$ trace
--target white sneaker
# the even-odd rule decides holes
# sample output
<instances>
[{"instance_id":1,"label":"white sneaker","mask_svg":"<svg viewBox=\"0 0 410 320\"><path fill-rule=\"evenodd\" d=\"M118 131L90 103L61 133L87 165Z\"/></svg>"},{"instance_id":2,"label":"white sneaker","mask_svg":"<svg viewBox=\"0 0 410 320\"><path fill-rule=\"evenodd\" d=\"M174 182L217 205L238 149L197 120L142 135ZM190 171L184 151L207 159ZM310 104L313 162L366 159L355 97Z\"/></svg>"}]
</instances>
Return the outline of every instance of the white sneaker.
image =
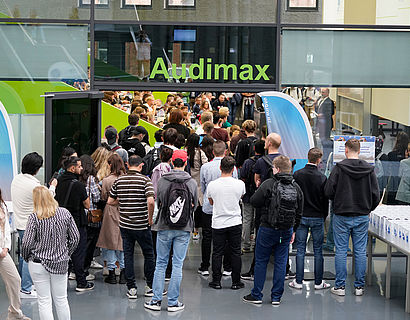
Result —
<instances>
[{"instance_id":1,"label":"white sneaker","mask_svg":"<svg viewBox=\"0 0 410 320\"><path fill-rule=\"evenodd\" d=\"M231 276L232 272L230 271L223 271L222 276Z\"/></svg>"},{"instance_id":2,"label":"white sneaker","mask_svg":"<svg viewBox=\"0 0 410 320\"><path fill-rule=\"evenodd\" d=\"M26 292L20 291L20 298L23 299L37 299L37 293L36 291Z\"/></svg>"},{"instance_id":3,"label":"white sneaker","mask_svg":"<svg viewBox=\"0 0 410 320\"><path fill-rule=\"evenodd\" d=\"M322 283L318 285L315 285L315 290L319 290L326 289L330 288L330 284L325 282L326 281L322 280Z\"/></svg>"},{"instance_id":4,"label":"white sneaker","mask_svg":"<svg viewBox=\"0 0 410 320\"><path fill-rule=\"evenodd\" d=\"M176 304L172 306L168 306L167 309L168 312L174 312L182 310L184 310L185 306L184 304L178 301L177 304Z\"/></svg>"},{"instance_id":5,"label":"white sneaker","mask_svg":"<svg viewBox=\"0 0 410 320\"><path fill-rule=\"evenodd\" d=\"M89 274L86 276L86 280L88 281L92 281L95 280L95 275L91 274Z\"/></svg>"},{"instance_id":6,"label":"white sneaker","mask_svg":"<svg viewBox=\"0 0 410 320\"><path fill-rule=\"evenodd\" d=\"M335 288L337 287L332 287L331 289L331 293L338 296L345 296L345 287L341 287Z\"/></svg>"},{"instance_id":7,"label":"white sneaker","mask_svg":"<svg viewBox=\"0 0 410 320\"><path fill-rule=\"evenodd\" d=\"M136 288L132 288L128 290L126 294L129 299L137 299L138 295L137 297L137 290Z\"/></svg>"},{"instance_id":8,"label":"white sneaker","mask_svg":"<svg viewBox=\"0 0 410 320\"><path fill-rule=\"evenodd\" d=\"M70 271L68 278L68 280L76 280L76 276L75 273L71 272Z\"/></svg>"},{"instance_id":9,"label":"white sneaker","mask_svg":"<svg viewBox=\"0 0 410 320\"><path fill-rule=\"evenodd\" d=\"M295 289L301 289L303 288L303 284L300 284L296 282L296 279L292 280L292 281L288 283L288 286Z\"/></svg>"},{"instance_id":10,"label":"white sneaker","mask_svg":"<svg viewBox=\"0 0 410 320\"><path fill-rule=\"evenodd\" d=\"M203 276L209 276L209 271L207 270L202 270L200 267L197 272L199 272L197 273Z\"/></svg>"},{"instance_id":11,"label":"white sneaker","mask_svg":"<svg viewBox=\"0 0 410 320\"><path fill-rule=\"evenodd\" d=\"M364 292L364 288L362 287L356 287L355 290L355 295L358 296L362 296Z\"/></svg>"},{"instance_id":12,"label":"white sneaker","mask_svg":"<svg viewBox=\"0 0 410 320\"><path fill-rule=\"evenodd\" d=\"M90 267L90 268L97 269L103 269L103 266L96 261L94 260L92 260Z\"/></svg>"}]
</instances>

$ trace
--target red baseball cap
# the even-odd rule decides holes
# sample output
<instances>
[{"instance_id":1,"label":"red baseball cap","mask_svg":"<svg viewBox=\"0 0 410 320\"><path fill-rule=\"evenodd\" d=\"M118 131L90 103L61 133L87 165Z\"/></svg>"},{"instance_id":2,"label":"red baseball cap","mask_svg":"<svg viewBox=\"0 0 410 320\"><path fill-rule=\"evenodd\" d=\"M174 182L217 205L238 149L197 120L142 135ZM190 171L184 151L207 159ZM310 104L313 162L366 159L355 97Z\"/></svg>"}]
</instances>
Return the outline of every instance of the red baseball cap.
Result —
<instances>
[{"instance_id":1,"label":"red baseball cap","mask_svg":"<svg viewBox=\"0 0 410 320\"><path fill-rule=\"evenodd\" d=\"M187 152L183 150L177 149L179 150L174 150L172 157L172 161L175 161L176 159L180 159L184 161L185 163L187 160Z\"/></svg>"}]
</instances>

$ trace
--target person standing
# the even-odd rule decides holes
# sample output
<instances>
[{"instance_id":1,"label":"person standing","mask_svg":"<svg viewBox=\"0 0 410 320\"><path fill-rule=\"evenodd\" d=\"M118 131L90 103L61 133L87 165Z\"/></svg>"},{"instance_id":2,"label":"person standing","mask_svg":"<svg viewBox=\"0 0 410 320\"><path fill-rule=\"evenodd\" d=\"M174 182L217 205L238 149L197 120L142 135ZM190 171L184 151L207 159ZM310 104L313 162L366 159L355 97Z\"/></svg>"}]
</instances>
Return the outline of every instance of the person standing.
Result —
<instances>
[{"instance_id":1,"label":"person standing","mask_svg":"<svg viewBox=\"0 0 410 320\"><path fill-rule=\"evenodd\" d=\"M235 153L236 167L241 168L245 161L254 155L255 143L257 139L254 134L256 130L256 125L255 121L251 120L247 120L242 124L242 128L245 130L246 138L241 140L238 144Z\"/></svg>"},{"instance_id":2,"label":"person standing","mask_svg":"<svg viewBox=\"0 0 410 320\"><path fill-rule=\"evenodd\" d=\"M39 171L43 164L43 158L35 151L24 156L21 165L21 174L18 174L13 180L11 186L11 196L12 200L16 226L19 236L20 241L23 239L28 219L33 210L33 189L38 186L40 186L40 181L35 177ZM27 264L20 255L19 264L19 270L21 277L21 285L20 298L37 298L36 292L32 290L32 280L30 276ZM57 184L57 179L51 179L49 191L54 196Z\"/></svg>"},{"instance_id":3,"label":"person standing","mask_svg":"<svg viewBox=\"0 0 410 320\"><path fill-rule=\"evenodd\" d=\"M294 242L293 241L303 213L303 192L294 180L292 176L292 165L290 159L284 156L277 156L273 162L273 169L274 177L269 179L264 182L251 198L251 204L256 207L264 207L265 209L261 218L261 225L257 237L255 251L255 263L254 286L250 294L242 298L244 302L255 304L261 304L263 295L262 291L265 283L267 267L272 251L274 255L274 262L273 285L271 291L271 303L276 306L280 304L281 299L284 289L284 284L286 273L286 267L288 258L289 244Z\"/></svg>"},{"instance_id":4,"label":"person standing","mask_svg":"<svg viewBox=\"0 0 410 320\"><path fill-rule=\"evenodd\" d=\"M193 217L193 213L196 208L198 199L197 185L194 179L184 170L187 164L187 153L183 150L175 150L172 156L172 163L174 168L170 173L165 173L158 182L157 195L157 202L159 209L158 217L155 222L155 227L157 230L157 258L156 262L153 286L153 291L154 295L151 301L145 303L144 307L148 309L157 311L161 310L161 302L164 290L165 275L171 249L173 254L172 263L172 273L168 289L168 305L167 310L171 312L183 310L185 306L178 300L182 278L182 271L183 263L185 259L190 239L190 233L194 226Z\"/></svg>"},{"instance_id":5,"label":"person standing","mask_svg":"<svg viewBox=\"0 0 410 320\"><path fill-rule=\"evenodd\" d=\"M235 168L235 160L229 156L225 156L220 163L221 177L209 183L207 190L206 196L213 207L212 220L212 234L213 242L212 265L212 280L208 285L215 289L222 289L221 284L222 272L221 274L222 259L226 246L229 246L231 256L232 274L232 284L231 289L236 290L243 288L245 284L240 281L241 261L241 244L242 222L240 203L239 202L246 191L244 182L232 177L233 172Z\"/></svg>"},{"instance_id":6,"label":"person standing","mask_svg":"<svg viewBox=\"0 0 410 320\"><path fill-rule=\"evenodd\" d=\"M75 251L71 254L71 259L76 281L77 281L76 291L80 292L92 290L95 285L91 282L87 282L86 275L84 268L84 264L87 250L87 229L88 219L85 210L90 208L90 199L88 195L84 184L79 181L78 179L83 169L80 158L76 157L71 157L65 160L63 164L65 169L64 173L60 176L56 190L56 199L60 207L66 208L70 212L74 219L80 235L79 243ZM74 276L70 278L73 280Z\"/></svg>"},{"instance_id":7,"label":"person standing","mask_svg":"<svg viewBox=\"0 0 410 320\"><path fill-rule=\"evenodd\" d=\"M21 302L19 294L21 283L21 279L14 263L9 253L11 249L11 234L8 211L0 190L0 274L3 280L10 305L8 308L8 315L7 319L11 320L15 320L19 319L24 320L31 320L24 315L21 309Z\"/></svg>"},{"instance_id":8,"label":"person standing","mask_svg":"<svg viewBox=\"0 0 410 320\"><path fill-rule=\"evenodd\" d=\"M295 241L295 245L297 250L296 263L296 278L287 285L298 290L303 288L304 267L304 261L306 249L306 244L309 231L310 231L313 239L314 260L315 290L326 289L331 286L323 280L323 265L324 261L322 252L323 248L324 232L324 222L328 214L328 209L329 202L324 193L324 187L327 179L325 175L318 171L318 165L321 161L323 154L321 150L317 148L311 148L308 153L308 163L304 168L299 170L294 173L295 182L299 185L303 192L304 196L304 201L303 216L296 232Z\"/></svg>"},{"instance_id":9,"label":"person standing","mask_svg":"<svg viewBox=\"0 0 410 320\"><path fill-rule=\"evenodd\" d=\"M146 279L145 296L153 296L152 286L155 264L152 237L150 227L153 223L154 199L154 189L151 180L147 177L141 174L143 165L143 161L141 157L134 155L129 158L129 169L128 173L119 177L114 183L111 188L107 204L113 205L119 204L120 216L119 226L123 243L125 266L125 274L127 281L127 297L130 299L137 299L137 287L135 279L134 262L134 251L136 240L141 247L144 258L144 274Z\"/></svg>"},{"instance_id":10,"label":"person standing","mask_svg":"<svg viewBox=\"0 0 410 320\"><path fill-rule=\"evenodd\" d=\"M202 233L202 240L201 247L202 259L201 264L198 270L198 273L204 276L208 276L210 263L212 244L212 218L213 208L207 197L203 197L202 217L201 221ZM206 194L207 188L210 182L217 179L221 176L220 163L227 151L226 144L222 141L215 141L213 144L213 153L215 157L213 160L207 163L203 164L200 170L200 179L201 189L204 195ZM231 272L230 253L224 257L224 271L223 275L230 276ZM236 168L233 173L234 178L238 177Z\"/></svg>"},{"instance_id":11,"label":"person standing","mask_svg":"<svg viewBox=\"0 0 410 320\"><path fill-rule=\"evenodd\" d=\"M360 148L360 142L356 139L350 139L345 144L345 151L346 159L336 164L331 173L325 187L325 195L333 201L334 209L333 226L335 246L336 247L335 260L336 277L335 286L331 288L331 293L341 296L345 296L345 285L347 273L346 262L348 247L351 234L354 250L355 274L355 295L359 296L363 295L364 289L366 269L366 249L368 237L369 213L375 209L379 203L380 197L377 178L374 172L374 167L363 160L359 160Z\"/></svg>"},{"instance_id":12,"label":"person standing","mask_svg":"<svg viewBox=\"0 0 410 320\"><path fill-rule=\"evenodd\" d=\"M32 277L38 293L38 304L40 320L53 320L53 314L52 306L54 301L57 316L59 320L71 320L70 311L67 296L67 281L68 263L70 256L76 248L80 240L80 236L74 220L72 216L68 210L58 206L58 202L54 199L46 188L42 186L38 186L33 190L34 212L30 216L27 225L22 244L22 255L25 261L29 262L29 270Z\"/></svg>"},{"instance_id":13,"label":"person standing","mask_svg":"<svg viewBox=\"0 0 410 320\"><path fill-rule=\"evenodd\" d=\"M103 215L103 219L99 236L96 246L102 249L102 255L105 261L107 261L108 276L103 281L110 284L116 284L117 282L115 272L117 260L119 262L120 270L119 284L126 284L123 246L119 226L119 222L120 216L118 204L114 205L106 204ZM112 186L118 178L126 173L125 167L121 157L117 154L113 154L108 158L108 162L110 169L110 175L104 178L102 182L102 186L101 197L103 201L107 201Z\"/></svg>"}]
</instances>

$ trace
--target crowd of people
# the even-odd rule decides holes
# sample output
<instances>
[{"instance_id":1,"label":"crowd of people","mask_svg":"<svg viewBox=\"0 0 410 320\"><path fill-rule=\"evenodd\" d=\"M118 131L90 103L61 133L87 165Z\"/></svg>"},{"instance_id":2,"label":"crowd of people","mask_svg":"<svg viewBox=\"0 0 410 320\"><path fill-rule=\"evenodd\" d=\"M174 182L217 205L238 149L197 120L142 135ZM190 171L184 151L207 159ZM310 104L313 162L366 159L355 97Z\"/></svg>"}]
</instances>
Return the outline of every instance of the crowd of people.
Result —
<instances>
[{"instance_id":1,"label":"crowd of people","mask_svg":"<svg viewBox=\"0 0 410 320\"><path fill-rule=\"evenodd\" d=\"M318 168L324 153L319 148L312 148L307 155L308 165L294 173L293 161L278 152L283 138L277 133L266 134L266 128L258 129L253 119L246 119L240 128L234 128L231 110L223 104L225 97L220 96L213 102L205 94L196 97L194 107L189 111L173 97L167 100L163 127L156 132L154 148L150 146L147 130L138 123L152 109L158 120L158 110L152 95L143 97L146 109L138 105L128 117L129 125L119 132L112 126L106 126L104 142L93 154L77 156L76 150L67 147L63 150L59 166L46 188L35 177L44 161L36 152L28 153L22 160L21 173L14 178L11 188L15 222L21 242L20 278L7 252L10 246L7 208L2 200L0 209L0 269L10 301L9 319L25 319L20 308L20 298L37 298L41 319L52 319L53 302L59 319L70 319L66 281L76 281L76 292L93 291L95 275L89 272L98 247L105 264L104 283L126 285L128 299L136 299L140 295L151 298L143 307L156 311L161 310L163 298L167 296L167 311L181 311L185 307L179 298L183 266L192 234L195 239L201 238L201 261L197 272L202 276L210 276L209 287L216 290L222 289L221 277L232 277L231 290L244 289L244 281L253 281L253 290L242 298L245 303L261 304L269 257L274 254L274 271L270 302L279 306L284 290L285 279L292 279L288 285L294 290L303 289L304 259L308 232L312 232L315 263L315 290L324 290L331 286L323 280L323 260L324 222L328 214L330 199L333 207L333 235L336 248L336 281L331 293L345 296L346 264L349 238L352 234L355 256L355 295L363 295L364 285L368 215L379 204L380 194L374 167L359 159L360 143L355 139L347 140L345 149L346 159L335 165L328 179ZM134 267L136 241L143 254L145 287L138 291ZM289 245L294 242L297 250L296 274L289 269ZM241 254L253 254L253 260L247 272L242 272ZM193 129L187 113L197 111L199 126Z\"/></svg>"}]
</instances>

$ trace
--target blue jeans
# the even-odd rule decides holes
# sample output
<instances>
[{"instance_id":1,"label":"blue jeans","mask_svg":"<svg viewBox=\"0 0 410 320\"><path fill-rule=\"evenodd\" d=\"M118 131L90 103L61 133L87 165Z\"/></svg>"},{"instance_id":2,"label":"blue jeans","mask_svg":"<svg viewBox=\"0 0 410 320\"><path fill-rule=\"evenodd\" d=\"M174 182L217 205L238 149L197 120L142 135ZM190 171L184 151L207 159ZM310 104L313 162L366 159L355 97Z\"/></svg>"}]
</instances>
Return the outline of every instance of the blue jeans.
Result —
<instances>
[{"instance_id":1,"label":"blue jeans","mask_svg":"<svg viewBox=\"0 0 410 320\"><path fill-rule=\"evenodd\" d=\"M137 288L135 279L134 262L134 252L135 242L137 241L141 248L144 258L144 275L146 279L146 282L149 287L153 287L152 286L155 264L154 254L151 230L150 229L142 230L133 230L124 228L120 228L121 235L123 242L124 257L125 267L125 273L127 281L127 285L128 289Z\"/></svg>"},{"instance_id":2,"label":"blue jeans","mask_svg":"<svg viewBox=\"0 0 410 320\"><path fill-rule=\"evenodd\" d=\"M350 234L352 236L353 248L354 248L355 270L355 278L354 287L362 287L365 285L366 263L366 251L368 235L369 216L355 216L351 217L338 215L335 214L333 218L334 237L336 249L335 258L336 279L335 284L336 287L344 287L347 274L346 261Z\"/></svg>"},{"instance_id":3,"label":"blue jeans","mask_svg":"<svg viewBox=\"0 0 410 320\"><path fill-rule=\"evenodd\" d=\"M295 241L295 245L297 249L296 264L296 283L302 284L304 277L304 261L306 249L306 243L309 231L310 229L312 236L313 240L314 260L314 264L315 284L318 285L322 283L323 277L323 264L324 262L323 258L322 249L324 237L324 218L302 217L300 224L296 232Z\"/></svg>"},{"instance_id":4,"label":"blue jeans","mask_svg":"<svg viewBox=\"0 0 410 320\"><path fill-rule=\"evenodd\" d=\"M106 249L102 248L102 255L104 260L107 261L107 268L110 270L115 270L116 268L116 261L118 261L120 266L121 270L125 268L124 257L124 251Z\"/></svg>"},{"instance_id":5,"label":"blue jeans","mask_svg":"<svg viewBox=\"0 0 410 320\"><path fill-rule=\"evenodd\" d=\"M33 283L30 275L27 262L23 260L22 256L20 254L19 259L19 271L21 278L21 290L25 292L31 292ZM18 230L19 238L21 244L24 234L24 230Z\"/></svg>"},{"instance_id":6,"label":"blue jeans","mask_svg":"<svg viewBox=\"0 0 410 320\"><path fill-rule=\"evenodd\" d=\"M154 301L161 301L163 295L165 276L171 247L173 244L172 273L168 289L168 305L172 306L177 304L180 290L180 284L182 280L182 269L189 243L190 237L190 232L179 230L160 230L157 234L157 257L153 285L153 289L154 295L152 299Z\"/></svg>"},{"instance_id":7,"label":"blue jeans","mask_svg":"<svg viewBox=\"0 0 410 320\"><path fill-rule=\"evenodd\" d=\"M258 231L255 250L254 287L251 292L252 296L260 301L263 296L262 292L266 276L267 265L273 250L274 252L274 261L273 284L271 291L271 297L272 301L280 301L282 295L284 290L284 285L290 240L293 232L293 228L286 230L276 230L272 228L263 227L261 226Z\"/></svg>"}]
</instances>

